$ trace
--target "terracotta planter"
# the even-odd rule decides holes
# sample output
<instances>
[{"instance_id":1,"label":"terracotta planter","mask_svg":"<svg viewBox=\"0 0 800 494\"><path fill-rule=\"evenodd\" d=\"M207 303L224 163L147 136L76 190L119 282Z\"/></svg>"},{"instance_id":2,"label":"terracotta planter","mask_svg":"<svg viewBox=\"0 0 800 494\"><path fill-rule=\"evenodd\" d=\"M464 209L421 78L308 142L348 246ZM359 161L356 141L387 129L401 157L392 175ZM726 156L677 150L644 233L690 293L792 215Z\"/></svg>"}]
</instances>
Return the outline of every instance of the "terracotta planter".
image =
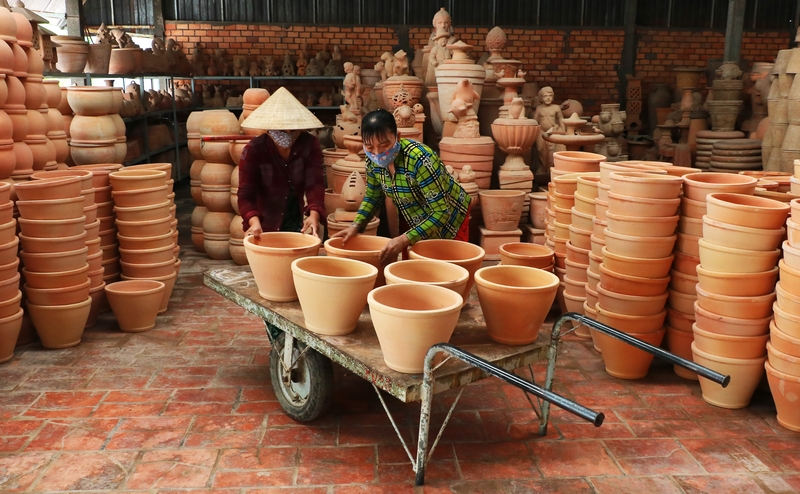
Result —
<instances>
[{"instance_id":1,"label":"terracotta planter","mask_svg":"<svg viewBox=\"0 0 800 494\"><path fill-rule=\"evenodd\" d=\"M662 278L668 275L673 262L674 256L671 255L667 257L658 259L634 258L622 255L618 255L608 251L607 247L602 249L603 262L606 268L617 273L630 276L638 276L646 278Z\"/></svg>"},{"instance_id":2,"label":"terracotta planter","mask_svg":"<svg viewBox=\"0 0 800 494\"><path fill-rule=\"evenodd\" d=\"M675 177L667 175L652 174L644 172L612 172L609 176L609 184L611 188L611 192L618 194L635 197L659 199L672 199L677 198L681 191L682 181L681 177Z\"/></svg>"},{"instance_id":3,"label":"terracotta planter","mask_svg":"<svg viewBox=\"0 0 800 494\"><path fill-rule=\"evenodd\" d=\"M609 211L606 215L609 230L618 234L645 237L670 237L674 235L676 227L681 217L677 215L668 217L643 217L620 215Z\"/></svg>"},{"instance_id":4,"label":"terracotta planter","mask_svg":"<svg viewBox=\"0 0 800 494\"><path fill-rule=\"evenodd\" d=\"M698 277L686 273L682 273L673 269L670 273L670 288L678 292L690 294L694 294L696 286L698 282Z\"/></svg>"},{"instance_id":5,"label":"terracotta planter","mask_svg":"<svg viewBox=\"0 0 800 494\"><path fill-rule=\"evenodd\" d=\"M694 335L692 331L682 331L667 325L666 330L667 347L670 352L687 360L692 361L691 345L694 339ZM696 373L688 370L677 365L673 365L673 369L676 375L683 378L696 381L698 379Z\"/></svg>"},{"instance_id":6,"label":"terracotta planter","mask_svg":"<svg viewBox=\"0 0 800 494\"><path fill-rule=\"evenodd\" d=\"M128 237L150 237L162 235L168 233L171 229L170 225L172 221L170 215L165 217L153 220L139 221L128 221L116 220L116 226L119 234Z\"/></svg>"},{"instance_id":7,"label":"terracotta planter","mask_svg":"<svg viewBox=\"0 0 800 494\"><path fill-rule=\"evenodd\" d=\"M200 146L202 159L210 163L227 164L233 165L235 162L230 152L231 141L202 141Z\"/></svg>"},{"instance_id":8,"label":"terracotta planter","mask_svg":"<svg viewBox=\"0 0 800 494\"><path fill-rule=\"evenodd\" d=\"M458 321L463 300L459 294L439 286L410 284L398 284L380 287L369 292L368 301L371 318L377 334L386 365L393 370L403 373L417 374L422 372L425 354L432 345L442 342L448 342Z\"/></svg>"},{"instance_id":9,"label":"terracotta planter","mask_svg":"<svg viewBox=\"0 0 800 494\"><path fill-rule=\"evenodd\" d=\"M713 244L703 239L699 239L699 255L702 266L711 271L735 273L757 273L772 270L781 254L780 248L772 251L760 251L739 249Z\"/></svg>"},{"instance_id":10,"label":"terracotta planter","mask_svg":"<svg viewBox=\"0 0 800 494\"><path fill-rule=\"evenodd\" d=\"M780 282L775 285L775 289L777 296L777 305L785 312L795 315L800 315L800 296L789 293L785 290L783 288Z\"/></svg>"},{"instance_id":11,"label":"terracotta planter","mask_svg":"<svg viewBox=\"0 0 800 494\"><path fill-rule=\"evenodd\" d=\"M750 359L736 359L716 356L698 349L693 342L692 347L694 361L699 364L712 369L724 375L731 375L730 384L725 388L702 377L699 378L704 400L713 405L723 408L734 409L743 408L747 406L764 373L763 369L766 357Z\"/></svg>"},{"instance_id":12,"label":"terracotta planter","mask_svg":"<svg viewBox=\"0 0 800 494\"><path fill-rule=\"evenodd\" d=\"M146 280L137 280L135 281L123 281L106 285L105 290L106 297L117 320L121 331L126 332L140 332L147 331L155 327L156 319L166 285L160 281Z\"/></svg>"},{"instance_id":13,"label":"terracotta planter","mask_svg":"<svg viewBox=\"0 0 800 494\"><path fill-rule=\"evenodd\" d=\"M755 297L765 295L773 292L778 274L777 266L770 270L758 273L733 273L712 271L697 265L697 273L700 286L707 291L721 295L744 297Z\"/></svg>"},{"instance_id":14,"label":"terracotta planter","mask_svg":"<svg viewBox=\"0 0 800 494\"><path fill-rule=\"evenodd\" d=\"M120 261L122 273L131 278L146 278L148 279L156 277L167 276L174 272L174 258L166 261L143 264L128 263L124 261Z\"/></svg>"},{"instance_id":15,"label":"terracotta planter","mask_svg":"<svg viewBox=\"0 0 800 494\"><path fill-rule=\"evenodd\" d=\"M771 251L777 248L785 236L785 228L769 229L758 227L754 228L741 226L712 219L710 215L703 217L703 238L711 244L734 246L742 249L766 251Z\"/></svg>"},{"instance_id":16,"label":"terracotta planter","mask_svg":"<svg viewBox=\"0 0 800 494\"><path fill-rule=\"evenodd\" d=\"M177 279L177 271L169 275L157 277L139 278L134 278L123 275L120 277L124 281L138 281L144 279L162 282L166 285L159 305L158 314L161 314L167 311L170 297Z\"/></svg>"},{"instance_id":17,"label":"terracotta planter","mask_svg":"<svg viewBox=\"0 0 800 494\"><path fill-rule=\"evenodd\" d=\"M607 227L605 233L606 248L608 252L620 256L633 257L647 259L657 259L666 257L670 255L675 244L676 236L666 237L644 237L620 234L613 232Z\"/></svg>"},{"instance_id":18,"label":"terracotta planter","mask_svg":"<svg viewBox=\"0 0 800 494\"><path fill-rule=\"evenodd\" d=\"M686 175L684 177L683 193L688 198L697 201L703 201L708 194L722 192L740 194L753 194L758 180L749 176L743 175L724 173L705 172Z\"/></svg>"},{"instance_id":19,"label":"terracotta planter","mask_svg":"<svg viewBox=\"0 0 800 494\"><path fill-rule=\"evenodd\" d=\"M521 265L536 268L545 269L552 265L554 261L554 252L546 246L536 244L519 242L503 244L499 247L500 252L501 264L506 265Z\"/></svg>"},{"instance_id":20,"label":"terracotta planter","mask_svg":"<svg viewBox=\"0 0 800 494\"><path fill-rule=\"evenodd\" d=\"M667 313L667 317L668 325L680 331L691 333L693 324L695 323L696 318L694 312L687 314L688 313L679 312L669 307L666 309Z\"/></svg>"},{"instance_id":21,"label":"terracotta planter","mask_svg":"<svg viewBox=\"0 0 800 494\"><path fill-rule=\"evenodd\" d=\"M71 108L76 115L98 116L112 113L114 101L113 91L117 91L113 88L101 86L72 86L67 88L67 99ZM79 73L83 68L82 66Z\"/></svg>"},{"instance_id":22,"label":"terracotta planter","mask_svg":"<svg viewBox=\"0 0 800 494\"><path fill-rule=\"evenodd\" d=\"M595 339L600 349L605 365L606 372L610 375L622 379L640 379L646 376L653 359L653 355L633 347L624 342L608 336L599 332L595 332ZM629 335L655 346L660 345L665 333L665 328L652 333L632 333Z\"/></svg>"},{"instance_id":23,"label":"terracotta planter","mask_svg":"<svg viewBox=\"0 0 800 494\"><path fill-rule=\"evenodd\" d=\"M81 283L76 285L51 288L32 288L26 282L24 289L28 302L38 305L47 306L57 306L74 304L82 302L89 296L90 282L88 278L84 274L84 278Z\"/></svg>"},{"instance_id":24,"label":"terracotta planter","mask_svg":"<svg viewBox=\"0 0 800 494\"><path fill-rule=\"evenodd\" d=\"M19 258L14 258L12 261L6 264L0 265L0 280L7 279L12 277L18 273L19 262Z\"/></svg>"},{"instance_id":25,"label":"terracotta planter","mask_svg":"<svg viewBox=\"0 0 800 494\"><path fill-rule=\"evenodd\" d=\"M84 198L81 196L69 198L48 200L18 201L16 203L22 218L40 220L57 220L78 218L83 216Z\"/></svg>"},{"instance_id":26,"label":"terracotta planter","mask_svg":"<svg viewBox=\"0 0 800 494\"><path fill-rule=\"evenodd\" d=\"M328 257L308 257L297 259L292 262L293 281L303 313L306 327L313 332L326 335L345 335L353 331L366 304L368 292L373 289L378 272L376 267L351 259Z\"/></svg>"},{"instance_id":27,"label":"terracotta planter","mask_svg":"<svg viewBox=\"0 0 800 494\"><path fill-rule=\"evenodd\" d=\"M774 321L771 321L769 326L771 339L770 340L771 345L777 350L783 353L798 357L800 357L800 337L797 337L790 335L778 328Z\"/></svg>"},{"instance_id":28,"label":"terracotta planter","mask_svg":"<svg viewBox=\"0 0 800 494\"><path fill-rule=\"evenodd\" d=\"M572 280L577 283L588 283L587 272L588 265L573 262L567 259L565 264L566 266L566 273L565 278ZM549 271L552 272L552 270L545 269L545 271Z\"/></svg>"},{"instance_id":29,"label":"terracotta planter","mask_svg":"<svg viewBox=\"0 0 800 494\"><path fill-rule=\"evenodd\" d=\"M15 273L14 275L6 279L0 280L0 300L7 300L15 297L19 288L20 282L20 273Z\"/></svg>"},{"instance_id":30,"label":"terracotta planter","mask_svg":"<svg viewBox=\"0 0 800 494\"><path fill-rule=\"evenodd\" d=\"M110 183L114 192L119 191L126 191L157 188L164 185L168 177L166 172L160 170L148 169L124 169L118 171L112 172L109 176Z\"/></svg>"},{"instance_id":31,"label":"terracotta planter","mask_svg":"<svg viewBox=\"0 0 800 494\"><path fill-rule=\"evenodd\" d=\"M18 199L22 201L49 200L72 198L80 196L82 191L80 177L62 177L55 178L16 183L14 189Z\"/></svg>"},{"instance_id":32,"label":"terracotta planter","mask_svg":"<svg viewBox=\"0 0 800 494\"><path fill-rule=\"evenodd\" d=\"M115 120L109 115L92 116L80 115L75 115L70 124L70 138L79 141L105 141L113 139L117 136L117 129Z\"/></svg>"},{"instance_id":33,"label":"terracotta planter","mask_svg":"<svg viewBox=\"0 0 800 494\"><path fill-rule=\"evenodd\" d=\"M488 230L495 231L512 231L518 228L524 203L525 194L523 191L505 190L481 190L479 193L481 204L481 211L485 226Z\"/></svg>"},{"instance_id":34,"label":"terracotta planter","mask_svg":"<svg viewBox=\"0 0 800 494\"><path fill-rule=\"evenodd\" d=\"M788 265L785 261L781 260L778 265L780 270L781 285L786 292L795 296L800 297L800 270L795 269Z\"/></svg>"},{"instance_id":35,"label":"terracotta planter","mask_svg":"<svg viewBox=\"0 0 800 494\"><path fill-rule=\"evenodd\" d=\"M84 192L94 187L93 182L93 178L94 174L88 170L83 170L70 169L66 170L43 171L34 173L30 178L32 180L40 180L61 178L74 177L79 178L81 185L81 191Z\"/></svg>"},{"instance_id":36,"label":"terracotta planter","mask_svg":"<svg viewBox=\"0 0 800 494\"><path fill-rule=\"evenodd\" d=\"M117 236L120 246L120 248L133 250L154 249L169 246L174 246L173 231L168 231L170 232L161 235L148 237L131 237L120 235Z\"/></svg>"},{"instance_id":37,"label":"terracotta planter","mask_svg":"<svg viewBox=\"0 0 800 494\"><path fill-rule=\"evenodd\" d=\"M652 315L642 316L634 316L610 311L602 307L602 304L598 304L595 308L598 316L597 320L602 323L620 331L631 334L657 332L663 329L667 311L665 310Z\"/></svg>"},{"instance_id":38,"label":"terracotta planter","mask_svg":"<svg viewBox=\"0 0 800 494\"><path fill-rule=\"evenodd\" d=\"M410 259L425 259L438 260L453 263L465 268L470 274L464 294L464 300L467 301L474 282L474 274L481 266L485 255L485 251L481 247L465 242L455 240L434 239L419 241L408 249Z\"/></svg>"},{"instance_id":39,"label":"terracotta planter","mask_svg":"<svg viewBox=\"0 0 800 494\"><path fill-rule=\"evenodd\" d=\"M5 244L0 245L0 264L5 265L13 262L17 257L19 242L19 238L14 238L13 240Z\"/></svg>"},{"instance_id":40,"label":"terracotta planter","mask_svg":"<svg viewBox=\"0 0 800 494\"><path fill-rule=\"evenodd\" d=\"M166 262L174 259L173 253L174 249L174 245L167 245L167 246L154 249L149 249L135 250L120 248L119 253L122 261L133 264L149 264Z\"/></svg>"},{"instance_id":41,"label":"terracotta planter","mask_svg":"<svg viewBox=\"0 0 800 494\"><path fill-rule=\"evenodd\" d=\"M19 255L27 270L35 272L56 272L69 271L81 268L86 264L87 247L72 251L48 253L29 253L21 251Z\"/></svg>"},{"instance_id":42,"label":"terracotta planter","mask_svg":"<svg viewBox=\"0 0 800 494\"><path fill-rule=\"evenodd\" d=\"M112 191L112 197L116 206L125 207L134 207L158 204L168 200L169 191L166 184L161 186L141 189L118 191Z\"/></svg>"},{"instance_id":43,"label":"terracotta planter","mask_svg":"<svg viewBox=\"0 0 800 494\"><path fill-rule=\"evenodd\" d=\"M800 357L794 356L777 350L769 343L767 343L768 362L776 371L785 373L800 378Z\"/></svg>"},{"instance_id":44,"label":"terracotta planter","mask_svg":"<svg viewBox=\"0 0 800 494\"><path fill-rule=\"evenodd\" d=\"M234 114L227 110L206 110L201 113L197 121L197 130L200 135L236 135L240 133L240 126L238 120Z\"/></svg>"},{"instance_id":45,"label":"terracotta planter","mask_svg":"<svg viewBox=\"0 0 800 494\"><path fill-rule=\"evenodd\" d=\"M800 316L791 313L784 310L776 303L773 307L774 311L774 322L775 326L788 336L800 338Z\"/></svg>"},{"instance_id":46,"label":"terracotta planter","mask_svg":"<svg viewBox=\"0 0 800 494\"><path fill-rule=\"evenodd\" d=\"M5 300L0 301L0 318L9 317L17 313L21 305L22 295L22 291L17 289L14 296Z\"/></svg>"},{"instance_id":47,"label":"terracotta planter","mask_svg":"<svg viewBox=\"0 0 800 494\"><path fill-rule=\"evenodd\" d=\"M606 157L599 154L576 151L558 151L553 154L553 161L555 169L570 172L596 172L600 171L600 162L605 161Z\"/></svg>"},{"instance_id":48,"label":"terracotta planter","mask_svg":"<svg viewBox=\"0 0 800 494\"><path fill-rule=\"evenodd\" d=\"M765 198L739 194L714 193L707 196L707 214L710 219L744 227L770 229L781 229L786 222L790 209L788 204Z\"/></svg>"},{"instance_id":49,"label":"terracotta planter","mask_svg":"<svg viewBox=\"0 0 800 494\"><path fill-rule=\"evenodd\" d=\"M282 302L296 300L297 296L292 279L291 264L295 259L317 255L321 241L318 237L292 232L271 232L262 234L259 238L249 236L244 239L248 262L251 267L260 295L267 300Z\"/></svg>"},{"instance_id":50,"label":"terracotta planter","mask_svg":"<svg viewBox=\"0 0 800 494\"><path fill-rule=\"evenodd\" d=\"M132 222L162 219L169 215L170 209L173 205L168 201L164 201L163 203L136 207L115 207L114 210L116 216L119 220Z\"/></svg>"},{"instance_id":51,"label":"terracotta planter","mask_svg":"<svg viewBox=\"0 0 800 494\"><path fill-rule=\"evenodd\" d=\"M15 348L22 325L24 310L18 309L14 314L0 318L0 363L4 363L10 361L13 357Z\"/></svg>"},{"instance_id":52,"label":"terracotta planter","mask_svg":"<svg viewBox=\"0 0 800 494\"><path fill-rule=\"evenodd\" d=\"M385 282L383 271L385 265L381 265L379 261L379 255L381 250L391 239L384 237L359 235L348 242L346 246L342 246L342 237L327 240L324 245L327 255L334 257L352 259L361 261L371 265L377 268L379 272L375 281L375 286L382 286Z\"/></svg>"},{"instance_id":53,"label":"terracotta planter","mask_svg":"<svg viewBox=\"0 0 800 494\"><path fill-rule=\"evenodd\" d=\"M800 269L800 248L792 246L791 241L785 241L782 245L783 255L783 259L786 264L790 267L796 269Z\"/></svg>"},{"instance_id":54,"label":"terracotta planter","mask_svg":"<svg viewBox=\"0 0 800 494\"><path fill-rule=\"evenodd\" d=\"M74 250L78 249L85 245L87 234L84 230L79 234L67 237L48 237L44 238L36 237L31 237L21 234L19 236L23 250L29 253L36 253L59 252Z\"/></svg>"},{"instance_id":55,"label":"terracotta planter","mask_svg":"<svg viewBox=\"0 0 800 494\"><path fill-rule=\"evenodd\" d=\"M577 201L576 206L571 209L572 222L572 226L573 226L581 230L586 230L591 232L593 229L593 221L595 216L594 212L594 207L593 203L591 213L582 212L577 209Z\"/></svg>"},{"instance_id":56,"label":"terracotta planter","mask_svg":"<svg viewBox=\"0 0 800 494\"><path fill-rule=\"evenodd\" d=\"M667 199L660 199L640 198L609 192L608 211L616 214L647 217L671 217L675 215L681 202L681 198Z\"/></svg>"},{"instance_id":57,"label":"terracotta planter","mask_svg":"<svg viewBox=\"0 0 800 494\"><path fill-rule=\"evenodd\" d=\"M414 283L434 285L450 289L463 296L466 285L469 278L469 272L464 268L455 264L441 261L415 259L388 264L384 269L384 274L387 284Z\"/></svg>"},{"instance_id":58,"label":"terracotta planter","mask_svg":"<svg viewBox=\"0 0 800 494\"><path fill-rule=\"evenodd\" d=\"M765 366L768 380L777 411L777 420L780 425L788 429L796 432L800 432L800 407L797 406L797 397L800 396L800 377L781 372L775 369L770 363L766 363Z\"/></svg>"},{"instance_id":59,"label":"terracotta planter","mask_svg":"<svg viewBox=\"0 0 800 494\"><path fill-rule=\"evenodd\" d=\"M478 295L490 338L500 343L514 345L524 345L535 341L542 323L554 301L559 282L557 277L548 272L523 266L494 266L479 269L475 274Z\"/></svg>"},{"instance_id":60,"label":"terracotta planter","mask_svg":"<svg viewBox=\"0 0 800 494\"><path fill-rule=\"evenodd\" d=\"M66 348L79 345L91 307L92 299L88 297L84 301L75 304L56 306L42 306L30 303L27 304L27 309L43 347L53 349Z\"/></svg>"},{"instance_id":61,"label":"terracotta planter","mask_svg":"<svg viewBox=\"0 0 800 494\"><path fill-rule=\"evenodd\" d=\"M674 257L673 269L679 272L695 276L697 266L700 265L700 257L683 253L676 250L673 255Z\"/></svg>"},{"instance_id":62,"label":"terracotta planter","mask_svg":"<svg viewBox=\"0 0 800 494\"><path fill-rule=\"evenodd\" d=\"M610 174L614 172L621 172L638 171L653 174L667 175L666 171L660 167L648 165L643 162L635 161L607 162L604 158L601 162L599 167L600 171L600 184L610 185Z\"/></svg>"},{"instance_id":63,"label":"terracotta planter","mask_svg":"<svg viewBox=\"0 0 800 494\"><path fill-rule=\"evenodd\" d=\"M560 194L563 196L573 196L577 190L577 179L580 175L578 172L573 174L570 174L554 177L553 182L555 186L556 193Z\"/></svg>"},{"instance_id":64,"label":"terracotta planter","mask_svg":"<svg viewBox=\"0 0 800 494\"><path fill-rule=\"evenodd\" d=\"M628 275L614 272L601 263L600 270L600 281L607 290L620 294L646 296L657 296L666 292L670 280L669 276L654 279Z\"/></svg>"},{"instance_id":65,"label":"terracotta planter","mask_svg":"<svg viewBox=\"0 0 800 494\"><path fill-rule=\"evenodd\" d=\"M607 310L624 314L643 316L657 314L663 311L669 293L664 293L657 296L641 296L620 294L606 290L600 282L597 287L599 304Z\"/></svg>"},{"instance_id":66,"label":"terracotta planter","mask_svg":"<svg viewBox=\"0 0 800 494\"><path fill-rule=\"evenodd\" d=\"M706 202L705 200L699 201L690 199L684 196L681 196L680 212L682 216L698 220L701 220L707 211Z\"/></svg>"},{"instance_id":67,"label":"terracotta planter","mask_svg":"<svg viewBox=\"0 0 800 494\"><path fill-rule=\"evenodd\" d=\"M753 359L761 357L766 354L766 345L769 339L769 334L750 336L735 336L706 331L700 328L695 324L693 328L694 336L694 341L697 349L715 356L740 359Z\"/></svg>"}]
</instances>

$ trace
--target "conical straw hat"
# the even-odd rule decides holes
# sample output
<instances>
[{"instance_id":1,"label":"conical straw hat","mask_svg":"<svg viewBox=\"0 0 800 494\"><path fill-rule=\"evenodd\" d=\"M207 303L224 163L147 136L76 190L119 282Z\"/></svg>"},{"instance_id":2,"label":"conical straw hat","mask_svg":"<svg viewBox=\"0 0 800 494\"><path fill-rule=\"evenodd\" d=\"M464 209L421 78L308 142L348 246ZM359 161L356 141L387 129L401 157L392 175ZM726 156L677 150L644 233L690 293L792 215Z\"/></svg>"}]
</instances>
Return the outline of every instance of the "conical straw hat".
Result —
<instances>
[{"instance_id":1,"label":"conical straw hat","mask_svg":"<svg viewBox=\"0 0 800 494\"><path fill-rule=\"evenodd\" d=\"M259 130L303 130L320 128L324 127L318 118L295 98L284 86L276 91L263 103L247 117L241 125L241 128Z\"/></svg>"}]
</instances>

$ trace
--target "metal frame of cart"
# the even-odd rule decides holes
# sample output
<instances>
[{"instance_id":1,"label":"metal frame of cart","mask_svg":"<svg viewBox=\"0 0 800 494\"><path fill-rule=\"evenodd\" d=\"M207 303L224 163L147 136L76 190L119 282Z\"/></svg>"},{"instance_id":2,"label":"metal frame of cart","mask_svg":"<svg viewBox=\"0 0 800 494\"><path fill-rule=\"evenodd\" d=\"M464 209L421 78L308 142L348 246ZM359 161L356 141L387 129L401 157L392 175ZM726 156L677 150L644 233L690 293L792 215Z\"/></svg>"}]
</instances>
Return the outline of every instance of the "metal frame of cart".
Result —
<instances>
[{"instance_id":1,"label":"metal frame of cart","mask_svg":"<svg viewBox=\"0 0 800 494\"><path fill-rule=\"evenodd\" d=\"M552 392L557 356L562 337L572 331L572 327L562 332L564 323L572 321L583 324L692 371L726 387L730 378L698 365L578 314L568 312L556 320L549 335L542 331L537 341L531 345L509 346L492 342L486 335L479 307L474 297L465 305L450 344L436 344L427 352L423 374L417 375L401 374L386 367L367 310L363 312L354 334L344 337L322 336L304 329L302 313L298 302L275 303L260 297L252 274L247 267L207 271L204 276L204 284L264 320L272 347L270 367L271 380L282 406L288 415L298 420L312 420L324 412L333 388L331 361L336 363L371 383L410 460L418 486L424 483L425 468L458 402L465 385L493 375L523 390L540 422L539 435L546 435L551 402L599 427L605 416ZM416 457L412 455L379 390L385 391L404 403L422 401ZM428 451L432 399L434 394L461 387L435 439ZM535 381L531 364L547 359L548 363L545 381L541 387ZM529 367L531 381L512 373L516 368ZM440 363L433 363L439 353L447 355Z\"/></svg>"}]
</instances>

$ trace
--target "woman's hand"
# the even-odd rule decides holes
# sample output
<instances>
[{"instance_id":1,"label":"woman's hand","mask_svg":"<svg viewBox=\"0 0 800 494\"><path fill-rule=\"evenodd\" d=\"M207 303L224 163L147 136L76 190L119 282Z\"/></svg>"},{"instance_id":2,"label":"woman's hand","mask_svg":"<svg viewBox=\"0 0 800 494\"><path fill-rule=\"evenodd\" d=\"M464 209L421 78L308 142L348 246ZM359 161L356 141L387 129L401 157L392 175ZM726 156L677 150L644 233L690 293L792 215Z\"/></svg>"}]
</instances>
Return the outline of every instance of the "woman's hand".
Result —
<instances>
[{"instance_id":1,"label":"woman's hand","mask_svg":"<svg viewBox=\"0 0 800 494\"><path fill-rule=\"evenodd\" d=\"M245 232L245 236L254 236L258 239L263 231L261 225L260 220L257 216L253 216L249 221L249 229Z\"/></svg>"},{"instance_id":2,"label":"woman's hand","mask_svg":"<svg viewBox=\"0 0 800 494\"><path fill-rule=\"evenodd\" d=\"M301 232L305 232L309 229L311 229L311 234L315 236L320 236L318 235L320 223L320 217L317 211L311 210L309 216L304 219Z\"/></svg>"},{"instance_id":3,"label":"woman's hand","mask_svg":"<svg viewBox=\"0 0 800 494\"><path fill-rule=\"evenodd\" d=\"M357 226L351 226L347 228L334 234L331 238L339 238L339 237L343 238L342 242L342 246L345 246L350 239L355 237L359 234Z\"/></svg>"},{"instance_id":4,"label":"woman's hand","mask_svg":"<svg viewBox=\"0 0 800 494\"><path fill-rule=\"evenodd\" d=\"M393 238L380 250L379 259L380 264L386 264L392 261L396 261L398 255L411 244L407 236L403 234Z\"/></svg>"}]
</instances>

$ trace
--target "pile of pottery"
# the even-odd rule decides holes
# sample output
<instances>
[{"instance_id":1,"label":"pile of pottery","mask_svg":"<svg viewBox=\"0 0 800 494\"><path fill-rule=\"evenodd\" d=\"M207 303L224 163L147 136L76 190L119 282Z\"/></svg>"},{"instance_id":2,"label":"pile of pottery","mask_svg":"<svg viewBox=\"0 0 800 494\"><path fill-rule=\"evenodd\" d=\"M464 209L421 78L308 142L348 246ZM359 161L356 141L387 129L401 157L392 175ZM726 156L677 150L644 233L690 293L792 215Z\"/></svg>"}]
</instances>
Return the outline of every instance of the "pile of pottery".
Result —
<instances>
[{"instance_id":1,"label":"pile of pottery","mask_svg":"<svg viewBox=\"0 0 800 494\"><path fill-rule=\"evenodd\" d=\"M91 266L87 262L87 255L90 249L99 249L98 239L87 245L87 226L96 227L95 219L87 225L83 207L88 200L94 201L90 176L88 189L83 190L84 178L77 175L18 183L15 188L18 199L21 252L28 312L44 348L66 348L79 344L90 314L93 299L89 296L91 282L88 274Z\"/></svg>"},{"instance_id":2,"label":"pile of pottery","mask_svg":"<svg viewBox=\"0 0 800 494\"><path fill-rule=\"evenodd\" d=\"M698 281L695 308L694 340L692 348L694 362L732 377L730 385L724 389L703 378L699 378L704 400L712 405L733 409L746 407L764 373L770 323L776 298L775 283L778 272L776 265L781 255L780 246L786 232L783 227L790 210L789 204L750 195L729 193L715 193L707 195L707 213L703 218L703 237L699 243L701 264L697 267Z\"/></svg>"},{"instance_id":3,"label":"pile of pottery","mask_svg":"<svg viewBox=\"0 0 800 494\"><path fill-rule=\"evenodd\" d=\"M703 170L709 170L712 166L711 162L714 154L714 146L718 141L733 140L740 140L746 137L744 133L739 131L724 131L702 130L697 132L696 137L696 151L695 166Z\"/></svg>"},{"instance_id":4,"label":"pile of pottery","mask_svg":"<svg viewBox=\"0 0 800 494\"><path fill-rule=\"evenodd\" d=\"M17 31L18 27L15 17L6 7L0 7L0 75L0 85L4 89L0 93L8 96L0 99L0 108L5 113L0 115L0 156L3 164L0 168L0 175L7 179L10 174L14 180L26 180L32 171L32 155L24 141L28 131L25 89L20 79L27 76L28 59L22 47L18 45Z\"/></svg>"},{"instance_id":5,"label":"pile of pottery","mask_svg":"<svg viewBox=\"0 0 800 494\"><path fill-rule=\"evenodd\" d=\"M48 126L46 136L55 148L56 152L55 158L58 168L63 169L67 167L66 161L70 153L65 124L65 120L58 108L61 104L62 97L62 93L58 80L47 80L43 82L47 97L46 101L47 109L46 117Z\"/></svg>"},{"instance_id":6,"label":"pile of pottery","mask_svg":"<svg viewBox=\"0 0 800 494\"><path fill-rule=\"evenodd\" d=\"M203 112L191 112L186 122L187 136L187 147L193 159L190 169L190 186L191 196L196 205L192 215L191 236L193 245L197 251L204 252L202 223L203 217L207 211L202 201L201 171L206 161L202 159L201 144L201 137L197 126Z\"/></svg>"},{"instance_id":7,"label":"pile of pottery","mask_svg":"<svg viewBox=\"0 0 800 494\"><path fill-rule=\"evenodd\" d=\"M681 214L678 226L677 240L674 252L668 303L667 330L668 349L673 353L687 359L692 359L691 345L694 339L692 328L695 321L695 306L698 279L697 266L701 263L699 242L703 235L703 219L707 209L707 195L717 192L728 192L742 194L751 194L755 191L756 179L743 175L707 172L685 175L681 200ZM675 373L683 378L697 380L696 374L681 367L674 366Z\"/></svg>"},{"instance_id":8,"label":"pile of pottery","mask_svg":"<svg viewBox=\"0 0 800 494\"><path fill-rule=\"evenodd\" d=\"M791 430L800 432L800 409L797 405L796 396L800 396L800 202L796 199L791 202L791 217L787 221L788 240L783 243L783 258L780 262L780 281L776 287L777 301L773 307L774 319L769 323L770 340L767 344L768 360L766 367L768 381L777 410L778 423Z\"/></svg>"},{"instance_id":9,"label":"pile of pottery","mask_svg":"<svg viewBox=\"0 0 800 494\"><path fill-rule=\"evenodd\" d=\"M70 152L74 163L78 165L91 164L122 163L127 152L127 146L124 139L125 133L125 126L118 114L122 101L122 94L118 89L111 87L87 86L74 86L68 88L67 99L75 115L70 124ZM116 114L117 118L112 117Z\"/></svg>"},{"instance_id":10,"label":"pile of pottery","mask_svg":"<svg viewBox=\"0 0 800 494\"><path fill-rule=\"evenodd\" d=\"M571 239L568 245L566 264L569 269L574 264L581 266L588 264L586 268L586 279L587 283L585 288L586 298L583 309L585 314L592 318L597 319L596 305L598 300L597 287L600 277L600 265L602 261L602 247L596 240L604 241L604 230L607 225L606 221L596 217L596 202L599 193L600 173L587 173L578 175L577 180L577 188L574 195L575 203L572 209L572 227L586 231L591 226L591 232L588 252L575 246ZM598 253L592 252L592 240L593 236L598 249ZM584 328L580 327L576 329L576 335L580 336L584 335ZM595 333L590 330L590 336L594 339ZM594 348L599 351L599 347L594 343Z\"/></svg>"},{"instance_id":11,"label":"pile of pottery","mask_svg":"<svg viewBox=\"0 0 800 494\"><path fill-rule=\"evenodd\" d=\"M600 282L597 286L598 300L596 308L599 321L655 346L659 346L665 333L664 325L672 252L677 238L674 233L679 219L678 210L683 178L669 175L635 171L624 172L615 171L608 174L608 209L606 213L607 226L604 233L605 246L602 250L603 261L600 267ZM606 370L610 375L625 379L639 379L647 374L653 356L606 335L596 334L595 338L604 359Z\"/></svg>"},{"instance_id":12,"label":"pile of pottery","mask_svg":"<svg viewBox=\"0 0 800 494\"><path fill-rule=\"evenodd\" d=\"M19 240L16 234L17 223L13 217L13 205L10 199L11 185L3 182L0 186L0 363L9 361L13 356L14 350L22 324L23 311L20 307L22 296L19 286L20 276L18 272L19 260L17 254Z\"/></svg>"},{"instance_id":13,"label":"pile of pottery","mask_svg":"<svg viewBox=\"0 0 800 494\"><path fill-rule=\"evenodd\" d=\"M762 158L761 153L762 141L754 139L720 139L713 144L710 165L710 171L715 172L736 172L750 170L762 170ZM798 144L800 144L800 134L798 134Z\"/></svg>"},{"instance_id":14,"label":"pile of pottery","mask_svg":"<svg viewBox=\"0 0 800 494\"><path fill-rule=\"evenodd\" d=\"M120 262L123 280L153 280L163 282L166 286L159 307L158 313L166 311L169 300L176 278L180 263L177 257L179 250L177 243L177 222L175 218L174 193L171 192L173 181L169 179L165 169L170 163L131 167L112 172L109 176L115 203L116 225L118 233Z\"/></svg>"}]
</instances>

